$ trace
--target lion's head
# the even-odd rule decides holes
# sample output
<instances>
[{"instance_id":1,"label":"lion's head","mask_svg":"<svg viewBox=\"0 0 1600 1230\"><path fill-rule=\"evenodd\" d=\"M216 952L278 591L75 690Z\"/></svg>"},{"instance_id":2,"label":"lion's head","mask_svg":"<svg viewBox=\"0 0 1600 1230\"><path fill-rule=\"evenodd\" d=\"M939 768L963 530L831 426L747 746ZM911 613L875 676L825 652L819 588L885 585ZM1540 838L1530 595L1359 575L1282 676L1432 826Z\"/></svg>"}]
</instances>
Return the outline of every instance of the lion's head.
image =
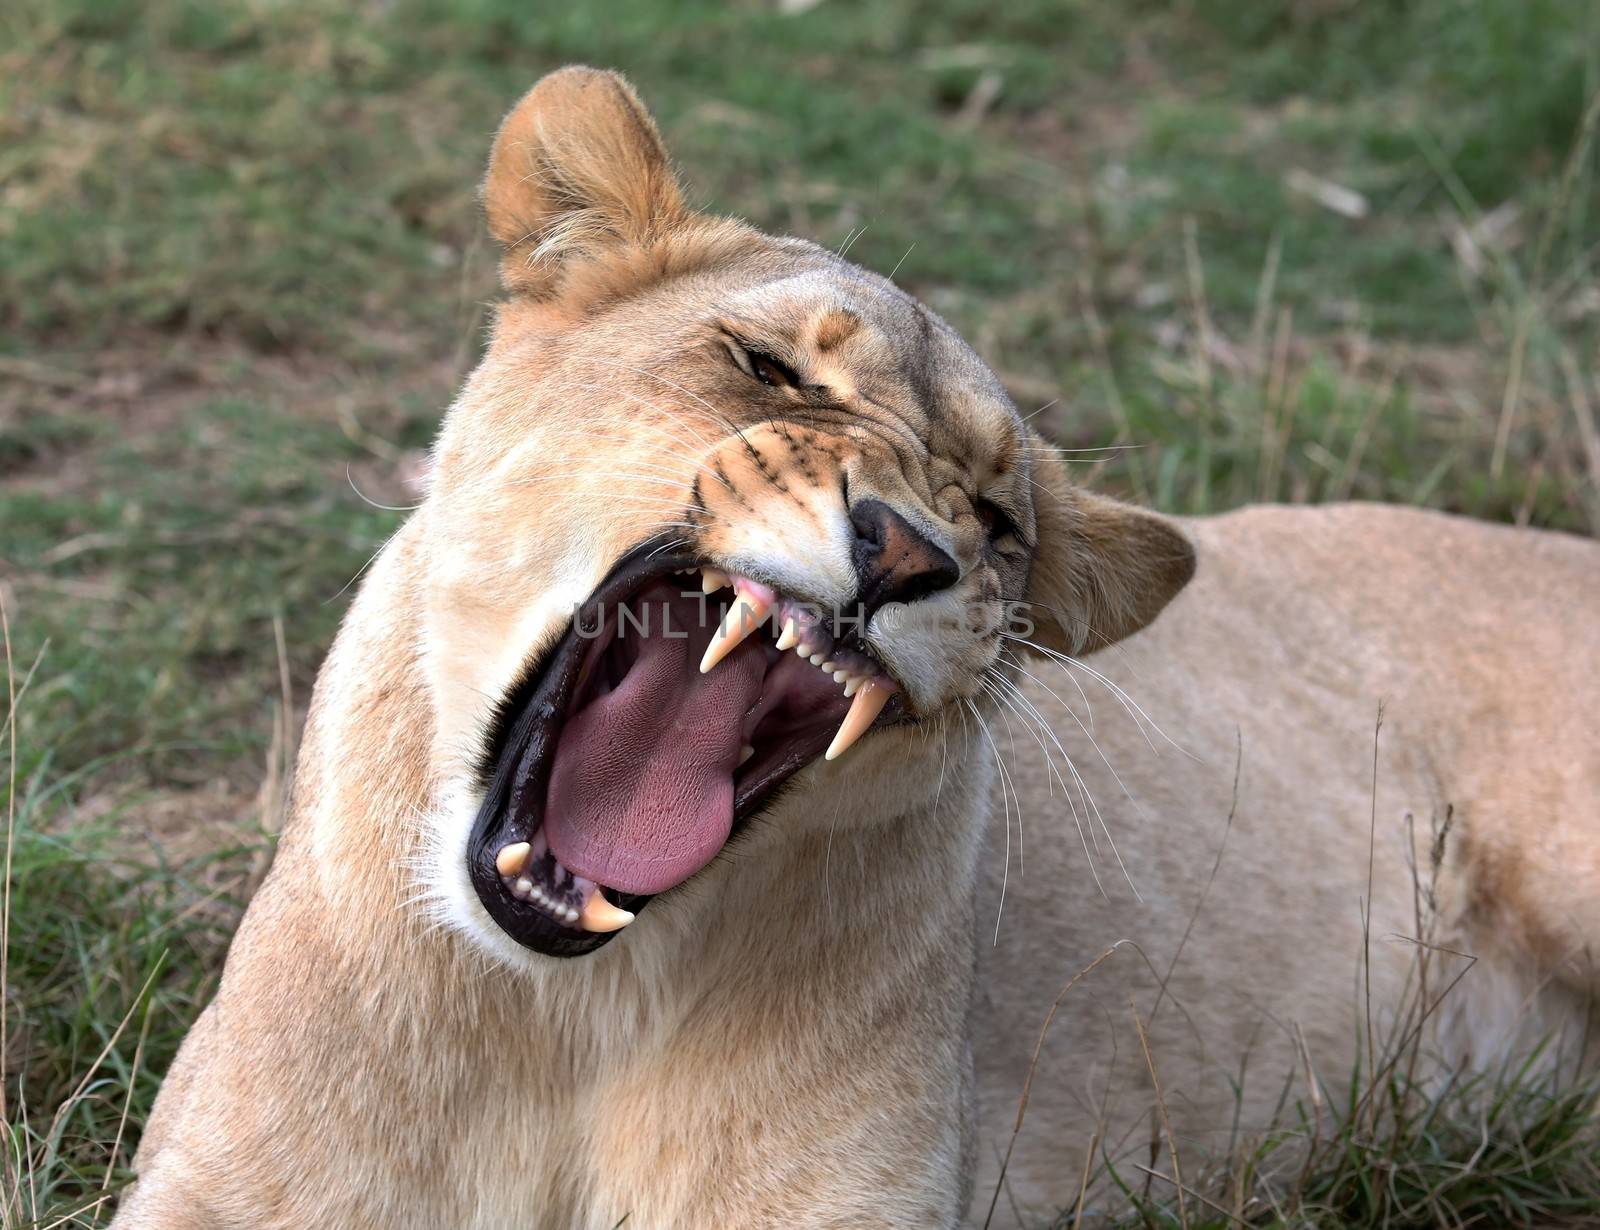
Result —
<instances>
[{"instance_id":1,"label":"lion's head","mask_svg":"<svg viewBox=\"0 0 1600 1230\"><path fill-rule=\"evenodd\" d=\"M422 518L428 550L423 646L437 727L436 768L455 801L441 846L440 890L452 917L502 955L586 953L612 937L646 901L697 875L784 787L784 823L805 824L805 798L845 789L862 814L892 803L879 786L932 790L942 743L922 736L983 696L986 673L1009 668L1003 650L1078 652L1125 636L1151 619L1193 572L1191 548L1159 518L1068 487L1059 464L1024 423L994 375L945 322L889 281L809 242L771 237L685 205L652 119L623 79L575 67L545 78L508 115L496 140L483 194L506 290L487 353L447 417Z\"/></svg>"}]
</instances>

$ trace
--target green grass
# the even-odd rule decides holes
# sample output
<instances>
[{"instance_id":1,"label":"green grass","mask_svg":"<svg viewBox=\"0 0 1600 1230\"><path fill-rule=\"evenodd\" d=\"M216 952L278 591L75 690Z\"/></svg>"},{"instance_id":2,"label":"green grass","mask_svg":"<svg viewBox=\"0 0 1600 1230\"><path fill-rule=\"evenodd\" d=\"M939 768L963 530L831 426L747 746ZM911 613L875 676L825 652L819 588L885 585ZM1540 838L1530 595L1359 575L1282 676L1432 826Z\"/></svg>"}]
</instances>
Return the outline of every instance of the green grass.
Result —
<instances>
[{"instance_id":1,"label":"green grass","mask_svg":"<svg viewBox=\"0 0 1600 1230\"><path fill-rule=\"evenodd\" d=\"M410 500L401 474L479 349L495 262L481 237L474 190L497 118L541 72L573 59L623 68L655 107L697 202L848 250L924 297L975 342L1040 426L1072 448L1119 446L1079 475L1174 511L1215 511L1254 499L1378 498L1593 533L1600 525L1598 142L1583 115L1600 88L1600 8L1561 0L1205 0L822 3L795 17L766 2L536 6L517 0L284 1L18 0L0 9L0 581L23 703L5 712L17 751L10 931L3 1059L11 1224L102 1221L166 1062L210 987L274 825L290 731L358 573ZM1453 1206L1496 1224L1520 1219L1513 1197L1557 1223L1595 1193L1564 1135L1577 1112L1561 1101L1513 1108L1521 1150L1449 1184ZM1409 1166L1384 1172L1399 1204L1384 1205L1371 1184L1374 1129L1318 1162L1281 1224L1372 1225L1454 1174L1466 1136L1379 1132ZM1464 1103L1439 1108L1433 1123L1465 1123ZM1451 1224L1430 1205L1405 1225ZM1144 1223L1173 1216L1152 1191Z\"/></svg>"},{"instance_id":2,"label":"green grass","mask_svg":"<svg viewBox=\"0 0 1600 1230\"><path fill-rule=\"evenodd\" d=\"M1600 1081L1558 1088L1522 1067L1432 1088L1399 1070L1377 1084L1378 1113L1370 1122L1360 1116L1329 1116L1302 1105L1285 1112L1279 1129L1184 1177L1185 1199L1180 1207L1169 1164L1118 1169L1105 1161L1096 1173L1118 1191L1131 1211L1115 1218L1084 1222L1114 1230L1223 1230L1241 1225L1269 1230L1428 1230L1439 1226L1538 1227L1542 1230L1595 1225L1600 1200L1600 1161L1596 1157L1595 1118L1600 1111ZM1078 1211L1068 1209L1050 1230L1070 1230Z\"/></svg>"},{"instance_id":3,"label":"green grass","mask_svg":"<svg viewBox=\"0 0 1600 1230\"><path fill-rule=\"evenodd\" d=\"M79 780L63 774L48 789L19 800L10 909L14 929L7 977L24 993L8 1006L7 1045L10 1104L0 1222L8 1226L48 1225L80 1208L88 1214L75 1224L99 1224L110 1209L100 1198L125 1184L130 1150L157 1091L156 1075L170 1063L184 1029L210 997L255 851L265 851L259 834L240 829L235 848L173 863L112 810L90 823L52 832ZM37 784L49 766L37 766L27 779ZM130 836L142 849L129 851Z\"/></svg>"}]
</instances>

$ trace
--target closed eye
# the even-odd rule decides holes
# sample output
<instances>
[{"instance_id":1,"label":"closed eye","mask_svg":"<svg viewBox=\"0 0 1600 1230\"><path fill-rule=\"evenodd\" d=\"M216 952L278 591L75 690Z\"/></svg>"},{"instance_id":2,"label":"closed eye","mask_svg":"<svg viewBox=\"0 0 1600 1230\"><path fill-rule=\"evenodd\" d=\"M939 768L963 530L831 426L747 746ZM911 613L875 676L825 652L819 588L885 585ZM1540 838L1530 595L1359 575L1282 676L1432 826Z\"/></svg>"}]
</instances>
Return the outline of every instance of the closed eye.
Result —
<instances>
[{"instance_id":1,"label":"closed eye","mask_svg":"<svg viewBox=\"0 0 1600 1230\"><path fill-rule=\"evenodd\" d=\"M771 387L799 388L800 382L797 372L774 355L729 339L726 344L733 361L746 375Z\"/></svg>"},{"instance_id":2,"label":"closed eye","mask_svg":"<svg viewBox=\"0 0 1600 1230\"><path fill-rule=\"evenodd\" d=\"M979 498L973 504L974 512L985 527L990 543L998 543L1007 538L1015 539L1019 543L1023 542L1020 532L1014 520L1004 509L990 500Z\"/></svg>"}]
</instances>

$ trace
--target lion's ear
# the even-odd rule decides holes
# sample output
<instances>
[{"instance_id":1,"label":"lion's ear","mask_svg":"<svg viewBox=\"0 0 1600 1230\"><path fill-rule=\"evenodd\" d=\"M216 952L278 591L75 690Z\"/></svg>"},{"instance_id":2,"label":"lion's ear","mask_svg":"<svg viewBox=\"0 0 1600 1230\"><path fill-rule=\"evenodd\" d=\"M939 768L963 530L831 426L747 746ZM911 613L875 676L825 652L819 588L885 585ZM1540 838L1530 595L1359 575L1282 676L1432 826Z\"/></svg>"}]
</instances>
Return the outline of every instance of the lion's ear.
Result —
<instances>
[{"instance_id":1,"label":"lion's ear","mask_svg":"<svg viewBox=\"0 0 1600 1230\"><path fill-rule=\"evenodd\" d=\"M1034 624L1033 640L1046 648L1075 656L1090 652L1132 634L1151 622L1192 577L1197 563L1193 546L1172 522L1151 512L1071 486L1061 462L1045 454L1033 465L1037 544L1028 585L1026 615Z\"/></svg>"},{"instance_id":2,"label":"lion's ear","mask_svg":"<svg viewBox=\"0 0 1600 1230\"><path fill-rule=\"evenodd\" d=\"M686 210L656 125L630 85L617 73L575 66L555 71L539 81L508 114L497 133L482 194L491 235L504 247L501 271L506 290L543 297L555 293L565 264L576 257L594 256L613 244L644 249L685 217Z\"/></svg>"}]
</instances>

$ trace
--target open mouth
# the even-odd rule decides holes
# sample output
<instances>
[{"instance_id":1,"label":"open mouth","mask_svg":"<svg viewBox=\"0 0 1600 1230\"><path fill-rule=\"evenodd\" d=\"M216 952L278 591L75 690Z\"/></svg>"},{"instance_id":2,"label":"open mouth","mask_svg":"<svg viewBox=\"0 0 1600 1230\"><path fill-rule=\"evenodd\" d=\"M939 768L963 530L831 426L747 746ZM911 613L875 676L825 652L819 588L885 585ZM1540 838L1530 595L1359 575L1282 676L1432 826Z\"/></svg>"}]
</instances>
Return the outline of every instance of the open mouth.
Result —
<instances>
[{"instance_id":1,"label":"open mouth","mask_svg":"<svg viewBox=\"0 0 1600 1230\"><path fill-rule=\"evenodd\" d=\"M593 951L633 920L650 897L678 886L712 861L740 826L770 801L780 784L817 758L840 756L872 726L901 716L900 690L860 639L860 623L745 578L662 553L648 542L628 554L578 611L567 634L508 696L494 725L484 768L490 784L468 841L469 870L476 892L495 921L517 942L547 955L572 956Z\"/></svg>"}]
</instances>

